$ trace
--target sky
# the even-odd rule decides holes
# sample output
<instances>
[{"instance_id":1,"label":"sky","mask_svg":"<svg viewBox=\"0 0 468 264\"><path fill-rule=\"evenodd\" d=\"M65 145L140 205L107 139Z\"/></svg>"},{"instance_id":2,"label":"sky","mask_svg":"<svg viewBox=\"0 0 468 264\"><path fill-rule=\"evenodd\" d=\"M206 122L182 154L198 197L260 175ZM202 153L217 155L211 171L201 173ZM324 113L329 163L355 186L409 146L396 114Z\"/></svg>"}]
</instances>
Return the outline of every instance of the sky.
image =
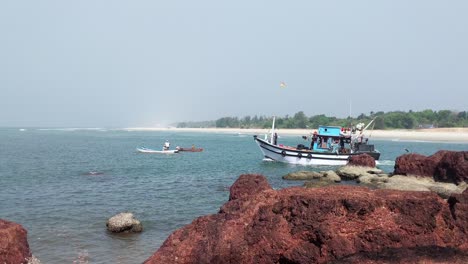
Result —
<instances>
[{"instance_id":1,"label":"sky","mask_svg":"<svg viewBox=\"0 0 468 264\"><path fill-rule=\"evenodd\" d=\"M63 0L22 1L4 0L0 2L0 127L107 127L164 126L173 122L213 120L227 116L242 117L248 115L283 116L302 111L309 116L320 114L343 117L350 115L380 111L442 109L463 111L468 109L468 1L398 0L312 1L243 0L225 1L92 0L69 1ZM282 81L287 87L279 87Z\"/></svg>"}]
</instances>

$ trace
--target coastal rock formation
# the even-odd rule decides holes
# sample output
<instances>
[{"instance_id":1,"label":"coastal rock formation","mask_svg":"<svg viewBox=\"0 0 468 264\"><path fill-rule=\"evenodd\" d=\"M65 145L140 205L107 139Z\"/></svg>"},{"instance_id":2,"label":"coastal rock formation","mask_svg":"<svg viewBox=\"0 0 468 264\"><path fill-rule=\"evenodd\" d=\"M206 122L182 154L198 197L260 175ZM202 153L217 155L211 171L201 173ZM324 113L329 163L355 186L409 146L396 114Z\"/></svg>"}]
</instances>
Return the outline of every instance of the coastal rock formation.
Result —
<instances>
[{"instance_id":1,"label":"coastal rock formation","mask_svg":"<svg viewBox=\"0 0 468 264\"><path fill-rule=\"evenodd\" d=\"M450 207L451 214L455 221L455 223L460 229L464 234L468 233L468 189L461 194L456 194L451 196L448 200ZM468 248L464 249L468 250Z\"/></svg>"},{"instance_id":2,"label":"coastal rock formation","mask_svg":"<svg viewBox=\"0 0 468 264\"><path fill-rule=\"evenodd\" d=\"M451 182L457 184L464 182L468 182L468 151L446 151L439 151L428 157L418 154L408 154L400 156L396 159L394 170L394 174L403 175L411 175L428 177L432 177L434 180L444 182Z\"/></svg>"},{"instance_id":3,"label":"coastal rock formation","mask_svg":"<svg viewBox=\"0 0 468 264\"><path fill-rule=\"evenodd\" d=\"M0 219L0 263L28 263L28 259L32 257L27 238L27 231L20 225L16 223Z\"/></svg>"},{"instance_id":4,"label":"coastal rock formation","mask_svg":"<svg viewBox=\"0 0 468 264\"><path fill-rule=\"evenodd\" d=\"M111 232L115 233L130 232L142 232L143 228L142 225L139 220L135 219L132 213L120 213L110 218L106 223L107 229Z\"/></svg>"},{"instance_id":5,"label":"coastal rock formation","mask_svg":"<svg viewBox=\"0 0 468 264\"><path fill-rule=\"evenodd\" d=\"M369 167L355 166L351 166L347 165L347 166L340 167L336 172L340 177L349 180L354 180L362 176L368 175L371 174L376 174L383 173L383 171L373 168Z\"/></svg>"},{"instance_id":6,"label":"coastal rock formation","mask_svg":"<svg viewBox=\"0 0 468 264\"><path fill-rule=\"evenodd\" d=\"M339 182L341 181L341 179L336 172L335 172L331 170L327 171L322 171L318 172L314 171L301 171L293 172L283 176L282 178L286 180L314 180L314 179L322 181Z\"/></svg>"},{"instance_id":7,"label":"coastal rock formation","mask_svg":"<svg viewBox=\"0 0 468 264\"><path fill-rule=\"evenodd\" d=\"M462 182L468 182L468 151L452 152L447 152L440 160L435 170L434 178L436 181L447 182L452 182L458 184Z\"/></svg>"},{"instance_id":8,"label":"coastal rock formation","mask_svg":"<svg viewBox=\"0 0 468 264\"><path fill-rule=\"evenodd\" d=\"M407 192L391 190L371 190L367 188L351 186L333 186L321 188L311 188L293 187L275 191L267 186L266 179L259 175L242 175L231 188L230 201L224 204L217 214L197 218L193 222L170 235L156 253L144 263L330 263L395 263L435 261L442 259L448 263L463 263L468 261L468 248L467 193L451 198L447 202L433 193L425 192ZM248 190L240 193L240 189Z\"/></svg>"},{"instance_id":9,"label":"coastal rock formation","mask_svg":"<svg viewBox=\"0 0 468 264\"><path fill-rule=\"evenodd\" d=\"M463 192L467 187L465 183L458 185L450 183L437 182L430 178L425 178L410 176L394 175L381 182L376 181L376 177L370 181L374 181L376 188L387 189L399 190L410 191L431 191L438 194L441 197L445 199L449 198L452 194L459 194Z\"/></svg>"},{"instance_id":10,"label":"coastal rock formation","mask_svg":"<svg viewBox=\"0 0 468 264\"><path fill-rule=\"evenodd\" d=\"M266 178L262 175L254 174L242 174L230 188L230 194L229 201L234 200L249 196L253 194L272 189Z\"/></svg>"},{"instance_id":11,"label":"coastal rock formation","mask_svg":"<svg viewBox=\"0 0 468 264\"><path fill-rule=\"evenodd\" d=\"M319 172L313 171L298 171L289 173L288 174L283 176L282 179L289 180L307 180L318 179L324 176L323 175L323 174Z\"/></svg>"},{"instance_id":12,"label":"coastal rock formation","mask_svg":"<svg viewBox=\"0 0 468 264\"><path fill-rule=\"evenodd\" d=\"M376 163L375 164L375 159L371 156L367 154L363 154L351 156L349 160L348 165L356 166L369 167L375 167Z\"/></svg>"}]
</instances>

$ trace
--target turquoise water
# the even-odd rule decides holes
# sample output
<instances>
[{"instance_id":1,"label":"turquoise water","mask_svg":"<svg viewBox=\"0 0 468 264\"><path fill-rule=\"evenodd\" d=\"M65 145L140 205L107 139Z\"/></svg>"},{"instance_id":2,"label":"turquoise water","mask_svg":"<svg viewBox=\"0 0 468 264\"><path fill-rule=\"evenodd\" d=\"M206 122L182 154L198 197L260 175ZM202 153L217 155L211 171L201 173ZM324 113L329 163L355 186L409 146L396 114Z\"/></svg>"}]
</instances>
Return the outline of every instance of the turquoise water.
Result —
<instances>
[{"instance_id":1,"label":"turquoise water","mask_svg":"<svg viewBox=\"0 0 468 264\"><path fill-rule=\"evenodd\" d=\"M251 135L177 132L131 132L120 130L49 130L29 129L23 132L16 129L0 129L0 218L20 223L28 230L28 240L33 253L44 263L70 263L81 260L87 260L91 263L140 263L154 253L169 234L199 216L216 213L229 196L228 187L243 173L259 173L265 175L274 189L303 184L301 182L282 181L281 176L297 170L323 170L328 168L313 168L262 161L262 155ZM389 173L393 168L393 162L397 156L405 153L405 149L427 155L441 149L458 150L468 150L468 144L387 141L373 141L381 152L382 168ZM143 224L145 232L135 235L111 235L106 230L105 223L108 218L122 211L131 211ZM143 154L136 153L135 148L141 146L159 149L167 138L171 141L171 146L189 147L193 144L206 150L200 153L182 153L171 155ZM302 142L300 136L284 136L279 139L279 143L295 145ZM87 175L92 171L97 171L103 175Z\"/></svg>"}]
</instances>

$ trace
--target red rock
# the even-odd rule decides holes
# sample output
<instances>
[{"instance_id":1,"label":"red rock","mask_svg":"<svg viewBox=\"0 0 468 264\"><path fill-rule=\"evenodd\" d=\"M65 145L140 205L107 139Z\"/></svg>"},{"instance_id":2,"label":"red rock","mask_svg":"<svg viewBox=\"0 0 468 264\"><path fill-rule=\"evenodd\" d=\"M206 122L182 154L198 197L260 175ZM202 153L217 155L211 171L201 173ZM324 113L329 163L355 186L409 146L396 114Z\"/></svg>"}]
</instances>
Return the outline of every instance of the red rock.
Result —
<instances>
[{"instance_id":1,"label":"red rock","mask_svg":"<svg viewBox=\"0 0 468 264\"><path fill-rule=\"evenodd\" d=\"M351 156L349 160L348 165L358 166L369 167L375 167L376 163L375 164L375 159L371 156L367 154L363 154Z\"/></svg>"},{"instance_id":2,"label":"red rock","mask_svg":"<svg viewBox=\"0 0 468 264\"><path fill-rule=\"evenodd\" d=\"M468 189L467 189L461 194L455 194L451 196L448 200L452 217L455 221L455 223L464 233L468 233L468 224L467 226L468 220ZM468 248L465 249L468 250Z\"/></svg>"},{"instance_id":3,"label":"red rock","mask_svg":"<svg viewBox=\"0 0 468 264\"><path fill-rule=\"evenodd\" d=\"M448 182L452 182L458 184L462 182L468 182L468 151L463 151L459 152L447 152L440 160L435 170L434 177L436 181Z\"/></svg>"},{"instance_id":4,"label":"red rock","mask_svg":"<svg viewBox=\"0 0 468 264\"><path fill-rule=\"evenodd\" d=\"M400 156L396 159L394 170L394 174L403 175L414 175L434 178L435 181L448 182L458 184L462 182L468 182L468 151L462 151L458 152L454 151L448 151L442 150L428 157L418 154L408 154Z\"/></svg>"},{"instance_id":5,"label":"red rock","mask_svg":"<svg viewBox=\"0 0 468 264\"><path fill-rule=\"evenodd\" d=\"M267 179L260 180L258 175L253 176L243 175L230 189L238 193L240 185L250 190L247 195L231 194L231 200L223 205L217 214L201 217L170 235L156 253L144 263L353 263L427 263L436 262L445 256L449 262L462 263L468 260L466 253L468 248L468 223L464 209L467 205L466 196L453 198L450 204L433 193L423 192L408 192L393 190L371 190L363 187L349 186L334 186L322 188L307 188L295 187L278 190L274 190L264 185Z\"/></svg>"},{"instance_id":6,"label":"red rock","mask_svg":"<svg viewBox=\"0 0 468 264\"><path fill-rule=\"evenodd\" d=\"M27 263L26 259L31 257L31 254L28 242L27 241L27 231L20 225L15 223L0 219L0 263L10 263L12 264Z\"/></svg>"},{"instance_id":7,"label":"red rock","mask_svg":"<svg viewBox=\"0 0 468 264\"><path fill-rule=\"evenodd\" d=\"M230 195L229 200L234 200L266 190L271 189L270 185L264 176L260 175L250 174L244 174L239 177L236 181L230 188Z\"/></svg>"},{"instance_id":8,"label":"red rock","mask_svg":"<svg viewBox=\"0 0 468 264\"><path fill-rule=\"evenodd\" d=\"M436 161L428 159L428 157L420 154L410 153L412 154L407 154L397 157L394 168L394 174L401 175L412 175L425 176L432 177L434 174L436 165Z\"/></svg>"}]
</instances>

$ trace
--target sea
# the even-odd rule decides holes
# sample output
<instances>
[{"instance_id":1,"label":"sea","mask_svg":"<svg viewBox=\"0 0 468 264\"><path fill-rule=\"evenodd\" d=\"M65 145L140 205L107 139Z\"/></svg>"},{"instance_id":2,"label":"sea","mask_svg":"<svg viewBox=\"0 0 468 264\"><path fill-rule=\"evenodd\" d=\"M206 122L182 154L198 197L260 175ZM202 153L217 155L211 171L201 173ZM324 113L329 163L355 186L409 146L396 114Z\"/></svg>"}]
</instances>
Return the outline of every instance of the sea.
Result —
<instances>
[{"instance_id":1,"label":"sea","mask_svg":"<svg viewBox=\"0 0 468 264\"><path fill-rule=\"evenodd\" d=\"M88 129L0 128L0 218L21 224L27 229L29 245L34 255L43 263L141 263L155 252L172 232L190 223L197 217L217 213L219 209L228 199L230 186L242 174L264 174L274 189L303 185L303 181L283 181L282 176L291 172L303 170L327 170L336 168L293 165L265 161L251 134L233 133L178 132L173 130L161 131L128 131L124 129ZM396 156L411 152L429 155L439 150L468 150L468 144L418 141L405 141L397 139L371 140L382 154L378 167L387 172L392 172ZM138 234L115 235L106 231L106 220L121 212L131 212L142 222L144 230ZM136 153L136 147L161 149L165 140L171 141L171 147L201 147L205 151L196 153L187 152L170 155ZM289 145L305 144L301 136L280 136L278 143ZM349 181L341 184L354 184Z\"/></svg>"}]
</instances>

